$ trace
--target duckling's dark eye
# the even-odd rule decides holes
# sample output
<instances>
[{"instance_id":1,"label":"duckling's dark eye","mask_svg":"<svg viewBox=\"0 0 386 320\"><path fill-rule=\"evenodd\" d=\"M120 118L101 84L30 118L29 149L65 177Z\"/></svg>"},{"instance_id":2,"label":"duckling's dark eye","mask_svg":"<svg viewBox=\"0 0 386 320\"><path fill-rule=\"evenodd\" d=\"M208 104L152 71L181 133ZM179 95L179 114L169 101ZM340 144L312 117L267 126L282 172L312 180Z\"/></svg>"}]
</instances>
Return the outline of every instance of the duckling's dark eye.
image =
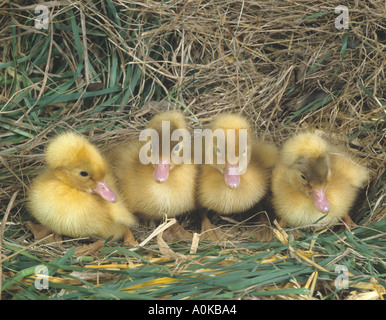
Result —
<instances>
[{"instance_id":1,"label":"duckling's dark eye","mask_svg":"<svg viewBox=\"0 0 386 320\"><path fill-rule=\"evenodd\" d=\"M305 175L301 174L300 176L302 180L306 181L307 179L307 177Z\"/></svg>"},{"instance_id":2,"label":"duckling's dark eye","mask_svg":"<svg viewBox=\"0 0 386 320\"><path fill-rule=\"evenodd\" d=\"M80 175L83 177L88 177L89 175L90 174L86 171L80 171Z\"/></svg>"}]
</instances>

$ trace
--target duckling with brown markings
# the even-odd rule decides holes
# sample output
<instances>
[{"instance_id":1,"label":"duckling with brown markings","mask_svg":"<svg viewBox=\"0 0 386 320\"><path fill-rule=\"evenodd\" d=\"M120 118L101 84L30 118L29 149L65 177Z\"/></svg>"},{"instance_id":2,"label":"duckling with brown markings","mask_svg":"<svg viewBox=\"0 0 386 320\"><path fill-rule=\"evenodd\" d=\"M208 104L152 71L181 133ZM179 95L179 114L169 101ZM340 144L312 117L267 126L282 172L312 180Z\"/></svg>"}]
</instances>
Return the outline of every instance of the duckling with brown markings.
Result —
<instances>
[{"instance_id":1,"label":"duckling with brown markings","mask_svg":"<svg viewBox=\"0 0 386 320\"><path fill-rule=\"evenodd\" d=\"M305 132L291 137L282 147L280 161L274 169L272 182L273 202L277 214L281 219L281 225L300 226L310 225L319 220L321 224L335 224L342 218L349 225L354 225L349 215L349 211L353 204L359 189L368 181L369 173L367 169L359 164L343 150L330 142L319 133Z\"/></svg>"}]
</instances>

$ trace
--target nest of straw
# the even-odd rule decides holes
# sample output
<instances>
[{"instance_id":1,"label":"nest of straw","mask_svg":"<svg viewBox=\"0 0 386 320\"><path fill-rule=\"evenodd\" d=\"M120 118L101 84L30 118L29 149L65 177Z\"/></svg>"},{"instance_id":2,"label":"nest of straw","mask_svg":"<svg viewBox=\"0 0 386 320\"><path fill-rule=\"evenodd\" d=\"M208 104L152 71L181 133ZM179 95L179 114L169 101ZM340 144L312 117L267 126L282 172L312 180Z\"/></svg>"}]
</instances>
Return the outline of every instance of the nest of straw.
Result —
<instances>
[{"instance_id":1,"label":"nest of straw","mask_svg":"<svg viewBox=\"0 0 386 320\"><path fill-rule=\"evenodd\" d=\"M229 111L240 112L250 119L259 135L280 145L292 133L305 128L319 128L330 133L358 157L365 160L372 173L372 178L354 211L358 222L364 226L382 222L385 218L384 195L385 173L385 57L386 32L384 27L385 9L383 1L345 2L349 10L349 29L335 28L337 0L326 4L320 1L161 1L134 2L129 1L83 2L67 1L46 3L51 14L48 29L35 28L35 2L22 0L0 5L1 17L0 79L1 83L0 118L0 208L0 218L4 218L1 237L5 241L16 241L19 237L31 244L23 224L29 217L24 204L30 182L43 164L44 145L52 136L64 130L74 130L86 135L99 146L103 147L137 135L153 114L163 108L177 108L185 111L192 127L204 126L219 113Z\"/></svg>"}]
</instances>

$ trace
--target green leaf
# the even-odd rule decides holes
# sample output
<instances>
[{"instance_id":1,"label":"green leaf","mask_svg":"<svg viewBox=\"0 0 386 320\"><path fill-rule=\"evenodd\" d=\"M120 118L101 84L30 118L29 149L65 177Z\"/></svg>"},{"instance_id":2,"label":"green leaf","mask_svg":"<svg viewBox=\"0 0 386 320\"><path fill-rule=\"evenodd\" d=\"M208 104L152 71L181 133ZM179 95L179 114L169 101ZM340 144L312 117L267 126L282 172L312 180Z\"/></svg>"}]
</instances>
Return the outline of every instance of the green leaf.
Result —
<instances>
[{"instance_id":1,"label":"green leaf","mask_svg":"<svg viewBox=\"0 0 386 320\"><path fill-rule=\"evenodd\" d=\"M302 21L309 20L311 19L320 17L327 14L333 13L335 12L333 9L332 11L328 11L320 12L314 14L306 17L304 18L296 19L296 21Z\"/></svg>"}]
</instances>

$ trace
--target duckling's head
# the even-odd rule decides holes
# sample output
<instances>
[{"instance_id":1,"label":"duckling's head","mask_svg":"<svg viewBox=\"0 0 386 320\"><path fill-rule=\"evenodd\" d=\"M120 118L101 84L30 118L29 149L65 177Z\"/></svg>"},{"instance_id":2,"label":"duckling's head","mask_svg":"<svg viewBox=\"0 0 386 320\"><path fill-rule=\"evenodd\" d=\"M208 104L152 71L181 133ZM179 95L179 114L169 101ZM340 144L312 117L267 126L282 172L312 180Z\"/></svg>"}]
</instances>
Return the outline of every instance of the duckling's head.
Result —
<instances>
[{"instance_id":1,"label":"duckling's head","mask_svg":"<svg viewBox=\"0 0 386 320\"><path fill-rule=\"evenodd\" d=\"M53 174L64 183L72 187L85 192L97 194L107 201L116 202L116 196L114 192L110 190L105 181L107 169L107 165L104 159L96 147L89 142L84 136L71 132L67 132L56 137L48 144L45 153L46 162Z\"/></svg>"},{"instance_id":2,"label":"duckling's head","mask_svg":"<svg viewBox=\"0 0 386 320\"><path fill-rule=\"evenodd\" d=\"M288 169L287 173L292 186L306 195L312 198L316 208L321 212L327 214L330 209L330 204L326 194L326 188L331 176L330 161L328 154L328 146L327 142L317 135L310 133L304 133L291 138L284 144L282 152L282 160L284 164Z\"/></svg>"},{"instance_id":3,"label":"duckling's head","mask_svg":"<svg viewBox=\"0 0 386 320\"><path fill-rule=\"evenodd\" d=\"M187 135L190 137L187 124L184 115L177 111L167 111L156 115L151 119L147 127L148 129L152 129L157 132L158 140L158 145L153 145L154 141L151 141L150 146L150 150L152 161L152 165L154 166L153 177L157 183L162 183L168 180L170 171L182 163L174 162L175 157L181 157L184 148L188 147L186 144L192 142L186 136ZM185 140L180 138L185 135Z\"/></svg>"},{"instance_id":4,"label":"duckling's head","mask_svg":"<svg viewBox=\"0 0 386 320\"><path fill-rule=\"evenodd\" d=\"M228 187L235 190L239 185L241 180L240 175L246 171L251 158L251 143L253 136L249 123L246 118L236 114L222 114L215 119L211 124L210 128L213 134L216 139L213 139L213 149L211 150L206 149L208 153L212 152L213 156L213 164L210 164L224 175L225 182ZM209 144L207 147L211 147Z\"/></svg>"}]
</instances>

